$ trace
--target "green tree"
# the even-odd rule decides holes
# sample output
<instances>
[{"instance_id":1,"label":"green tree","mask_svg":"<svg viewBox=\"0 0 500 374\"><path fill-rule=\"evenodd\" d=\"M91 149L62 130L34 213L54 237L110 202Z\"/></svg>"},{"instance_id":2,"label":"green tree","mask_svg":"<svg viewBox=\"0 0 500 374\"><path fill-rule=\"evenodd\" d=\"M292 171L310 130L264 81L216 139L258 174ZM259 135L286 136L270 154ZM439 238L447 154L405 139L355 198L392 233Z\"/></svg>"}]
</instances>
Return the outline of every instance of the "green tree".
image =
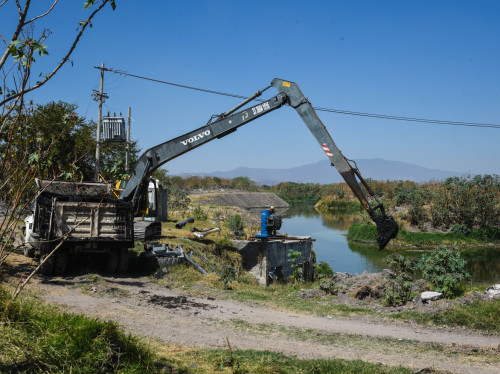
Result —
<instances>
[{"instance_id":1,"label":"green tree","mask_svg":"<svg viewBox=\"0 0 500 374\"><path fill-rule=\"evenodd\" d=\"M94 142L95 126L76 114L77 106L60 101L56 102L50 102L44 105L37 105L29 120L29 132L37 135L37 141L30 144L30 153L36 152L36 147L49 150L44 158L39 161L38 177L48 179L55 179L59 178L75 180L89 180L93 177L95 140Z\"/></svg>"},{"instance_id":2,"label":"green tree","mask_svg":"<svg viewBox=\"0 0 500 374\"><path fill-rule=\"evenodd\" d=\"M113 182L124 178L132 173L138 160L140 151L137 144L137 141L131 140L130 145L129 164L129 168L127 171L125 167L126 159L126 147L125 143L119 143L115 142L103 143L101 150L101 167L100 171L102 176L107 180Z\"/></svg>"}]
</instances>

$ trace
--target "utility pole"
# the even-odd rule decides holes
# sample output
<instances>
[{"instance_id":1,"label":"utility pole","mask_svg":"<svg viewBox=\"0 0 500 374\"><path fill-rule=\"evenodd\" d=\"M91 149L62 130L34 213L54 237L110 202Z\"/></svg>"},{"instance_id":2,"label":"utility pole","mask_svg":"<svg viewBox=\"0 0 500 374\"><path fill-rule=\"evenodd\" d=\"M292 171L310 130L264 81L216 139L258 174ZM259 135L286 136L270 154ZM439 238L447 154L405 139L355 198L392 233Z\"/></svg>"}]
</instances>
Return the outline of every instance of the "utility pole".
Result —
<instances>
[{"instance_id":1,"label":"utility pole","mask_svg":"<svg viewBox=\"0 0 500 374\"><path fill-rule=\"evenodd\" d=\"M94 67L101 70L100 75L100 89L98 93L94 90L93 95L94 100L99 101L98 112L98 118L96 138L96 160L94 180L98 182L98 177L100 170L100 163L101 141L101 136L102 114L102 104L108 96L107 94L103 92L104 72L104 63L102 63L100 67Z\"/></svg>"},{"instance_id":2,"label":"utility pole","mask_svg":"<svg viewBox=\"0 0 500 374\"><path fill-rule=\"evenodd\" d=\"M128 107L128 119L127 124L126 143L126 150L125 167L125 171L128 172L129 170L130 141L131 120L131 107Z\"/></svg>"}]
</instances>

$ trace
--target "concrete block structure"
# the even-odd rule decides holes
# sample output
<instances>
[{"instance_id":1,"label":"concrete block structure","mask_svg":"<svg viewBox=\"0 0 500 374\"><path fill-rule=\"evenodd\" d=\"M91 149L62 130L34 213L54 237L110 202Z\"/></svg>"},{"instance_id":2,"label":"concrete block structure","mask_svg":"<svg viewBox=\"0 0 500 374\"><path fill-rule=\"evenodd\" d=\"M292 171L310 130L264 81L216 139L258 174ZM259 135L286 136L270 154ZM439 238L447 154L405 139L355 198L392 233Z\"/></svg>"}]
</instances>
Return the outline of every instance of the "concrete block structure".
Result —
<instances>
[{"instance_id":1,"label":"concrete block structure","mask_svg":"<svg viewBox=\"0 0 500 374\"><path fill-rule=\"evenodd\" d=\"M293 272L293 261L288 255L291 250L300 252L301 256L297 259L297 263L302 267L304 276L307 281L312 281L313 276L312 251L314 238L308 237L287 237L285 238L270 238L251 240L238 240L232 241L243 257L243 267L253 275L261 285L269 285L272 279L269 275L270 273L285 280L291 276Z\"/></svg>"}]
</instances>

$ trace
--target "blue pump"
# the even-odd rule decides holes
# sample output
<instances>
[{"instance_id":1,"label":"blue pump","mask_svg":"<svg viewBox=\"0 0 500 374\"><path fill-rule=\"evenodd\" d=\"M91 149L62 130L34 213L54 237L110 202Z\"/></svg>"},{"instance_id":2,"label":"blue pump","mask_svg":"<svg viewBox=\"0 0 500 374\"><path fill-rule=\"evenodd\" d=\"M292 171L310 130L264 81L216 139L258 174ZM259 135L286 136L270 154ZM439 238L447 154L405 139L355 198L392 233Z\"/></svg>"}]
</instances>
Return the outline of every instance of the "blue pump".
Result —
<instances>
[{"instance_id":1,"label":"blue pump","mask_svg":"<svg viewBox=\"0 0 500 374\"><path fill-rule=\"evenodd\" d=\"M255 236L262 238L273 237L277 237L277 230L281 229L282 221L282 217L278 215L274 214L274 212L270 209L266 209L261 211L261 233Z\"/></svg>"}]
</instances>

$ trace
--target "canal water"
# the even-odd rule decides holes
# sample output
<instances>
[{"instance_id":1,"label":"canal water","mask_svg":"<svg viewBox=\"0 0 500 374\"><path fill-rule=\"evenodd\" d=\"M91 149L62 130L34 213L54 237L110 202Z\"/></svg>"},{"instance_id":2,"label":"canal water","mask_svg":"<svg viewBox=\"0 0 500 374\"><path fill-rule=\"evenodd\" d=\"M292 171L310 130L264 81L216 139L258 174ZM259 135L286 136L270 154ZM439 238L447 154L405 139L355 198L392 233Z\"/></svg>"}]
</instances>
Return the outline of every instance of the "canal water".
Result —
<instances>
[{"instance_id":1,"label":"canal water","mask_svg":"<svg viewBox=\"0 0 500 374\"><path fill-rule=\"evenodd\" d=\"M329 264L335 272L361 273L365 271L371 273L378 272L388 267L385 258L391 253L385 250L379 251L377 246L353 243L348 243L345 236L350 225L358 220L359 215L351 214L320 214L311 204L292 204L284 214L281 232L296 236L309 236L316 240L313 245L318 262L323 261ZM500 283L500 248L477 248L463 253L468 261L468 270L471 274L473 282L483 282ZM417 257L424 253L422 250L405 250L400 252L406 256Z\"/></svg>"}]
</instances>

